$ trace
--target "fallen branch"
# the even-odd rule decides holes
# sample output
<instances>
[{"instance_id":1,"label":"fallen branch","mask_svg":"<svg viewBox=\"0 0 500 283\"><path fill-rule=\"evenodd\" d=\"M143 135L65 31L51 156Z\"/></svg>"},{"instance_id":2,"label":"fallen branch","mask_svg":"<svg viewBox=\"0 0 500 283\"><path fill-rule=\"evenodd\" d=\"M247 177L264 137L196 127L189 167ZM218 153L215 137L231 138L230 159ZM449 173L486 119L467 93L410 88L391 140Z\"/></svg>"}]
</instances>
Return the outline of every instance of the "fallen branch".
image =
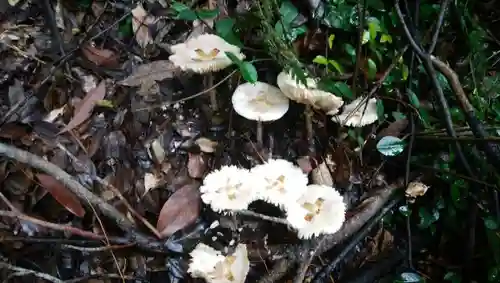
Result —
<instances>
[{"instance_id":1,"label":"fallen branch","mask_svg":"<svg viewBox=\"0 0 500 283\"><path fill-rule=\"evenodd\" d=\"M33 167L50 175L62 183L89 206L94 207L105 216L115 221L118 227L127 234L131 241L135 243L142 248L155 251L163 251L164 249L161 243L152 238L145 235L138 231L133 223L129 220L114 207L106 202L102 199L91 192L66 172L52 163L38 156L28 152L0 142L0 155L2 155Z\"/></svg>"},{"instance_id":2,"label":"fallen branch","mask_svg":"<svg viewBox=\"0 0 500 283\"><path fill-rule=\"evenodd\" d=\"M38 278L43 279L50 282L57 283L64 283L64 281L57 278L48 274L16 266L4 262L0 262L0 269L6 269L17 272L11 275L12 276L17 276L32 275Z\"/></svg>"},{"instance_id":3,"label":"fallen branch","mask_svg":"<svg viewBox=\"0 0 500 283\"><path fill-rule=\"evenodd\" d=\"M296 263L301 262L308 261L309 257L313 256L317 256L322 254L354 235L367 223L384 207L392 198L394 192L403 185L403 180L399 181L381 189L371 196L368 197L358 205L357 210L361 210L348 220L344 224L341 230L334 234L324 236L313 240L312 244L307 242L288 253L288 255L276 262L269 274L260 279L258 283L269 283L274 282L282 278Z\"/></svg>"}]
</instances>

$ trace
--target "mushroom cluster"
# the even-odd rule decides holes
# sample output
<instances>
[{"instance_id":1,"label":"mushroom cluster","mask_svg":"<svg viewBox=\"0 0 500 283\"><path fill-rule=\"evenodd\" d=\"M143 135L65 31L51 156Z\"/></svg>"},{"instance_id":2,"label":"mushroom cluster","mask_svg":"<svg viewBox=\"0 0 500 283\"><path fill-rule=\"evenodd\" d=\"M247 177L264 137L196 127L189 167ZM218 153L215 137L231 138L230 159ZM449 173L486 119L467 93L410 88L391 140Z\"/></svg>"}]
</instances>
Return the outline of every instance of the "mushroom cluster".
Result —
<instances>
[{"instance_id":1,"label":"mushroom cluster","mask_svg":"<svg viewBox=\"0 0 500 283\"><path fill-rule=\"evenodd\" d=\"M189 264L188 273L190 273L193 278L203 278L209 283L244 283L250 267L246 245L242 244L238 244L233 254L224 256L220 252L209 246L200 242L190 254L191 259Z\"/></svg>"},{"instance_id":2,"label":"mushroom cluster","mask_svg":"<svg viewBox=\"0 0 500 283\"><path fill-rule=\"evenodd\" d=\"M345 213L346 207L340 194L332 187L321 185L308 185L308 177L299 167L284 159L271 159L263 164L257 165L249 170L234 166L225 166L208 174L205 178L200 189L202 200L216 212L230 213L245 210L252 201L262 200L280 208L286 213L288 222L292 228L296 229L299 238L306 239L323 234L333 234L341 228L345 219Z\"/></svg>"}]
</instances>

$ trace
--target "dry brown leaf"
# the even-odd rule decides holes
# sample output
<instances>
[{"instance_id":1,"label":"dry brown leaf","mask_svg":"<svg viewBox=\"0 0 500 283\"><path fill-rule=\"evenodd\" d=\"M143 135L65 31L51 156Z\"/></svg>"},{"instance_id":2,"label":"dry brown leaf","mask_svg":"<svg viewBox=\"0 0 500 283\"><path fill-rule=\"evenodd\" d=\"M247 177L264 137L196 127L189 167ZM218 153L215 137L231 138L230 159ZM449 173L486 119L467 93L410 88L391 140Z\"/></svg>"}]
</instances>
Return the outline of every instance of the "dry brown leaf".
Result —
<instances>
[{"instance_id":1,"label":"dry brown leaf","mask_svg":"<svg viewBox=\"0 0 500 283\"><path fill-rule=\"evenodd\" d=\"M160 60L138 66L131 75L121 81L118 82L118 84L129 86L141 86L141 88L138 94L145 95L155 92L151 90L155 85L157 81L161 81L165 79L174 77L174 72L177 68L168 60Z\"/></svg>"},{"instance_id":2,"label":"dry brown leaf","mask_svg":"<svg viewBox=\"0 0 500 283\"><path fill-rule=\"evenodd\" d=\"M312 166L311 158L308 156L303 156L299 158L296 161L298 165L302 170L305 174L309 174L313 169L313 164Z\"/></svg>"},{"instance_id":3,"label":"dry brown leaf","mask_svg":"<svg viewBox=\"0 0 500 283\"><path fill-rule=\"evenodd\" d=\"M73 129L82 123L89 118L94 107L99 100L103 100L105 96L106 92L106 85L104 79L96 88L88 92L83 100L77 109L75 109L73 117L70 121L58 134L60 134Z\"/></svg>"},{"instance_id":4,"label":"dry brown leaf","mask_svg":"<svg viewBox=\"0 0 500 283\"><path fill-rule=\"evenodd\" d=\"M113 51L108 49L99 49L90 45L86 45L83 49L82 47L82 52L87 59L92 62L98 66L115 67L118 65L118 58L117 54Z\"/></svg>"},{"instance_id":5,"label":"dry brown leaf","mask_svg":"<svg viewBox=\"0 0 500 283\"><path fill-rule=\"evenodd\" d=\"M189 176L193 178L201 178L204 174L207 168L207 161L205 157L201 154L193 154L189 153L189 157L187 167Z\"/></svg>"},{"instance_id":6,"label":"dry brown leaf","mask_svg":"<svg viewBox=\"0 0 500 283\"><path fill-rule=\"evenodd\" d=\"M143 49L149 44L153 43L153 39L149 31L149 27L148 26L155 23L157 19L153 16L148 14L144 9L140 3L131 12L133 17L132 18L132 29L134 33L137 42Z\"/></svg>"},{"instance_id":7,"label":"dry brown leaf","mask_svg":"<svg viewBox=\"0 0 500 283\"><path fill-rule=\"evenodd\" d=\"M311 176L312 180L314 184L330 186L333 186L333 180L330 172L328 167L325 162L323 162L320 164L312 171Z\"/></svg>"},{"instance_id":8,"label":"dry brown leaf","mask_svg":"<svg viewBox=\"0 0 500 283\"><path fill-rule=\"evenodd\" d=\"M79 199L67 188L63 184L53 177L49 175L45 174L35 174L39 182L54 198L58 202L63 206L70 212L75 215L82 218L85 214L85 211L81 204Z\"/></svg>"},{"instance_id":9,"label":"dry brown leaf","mask_svg":"<svg viewBox=\"0 0 500 283\"><path fill-rule=\"evenodd\" d=\"M198 189L200 183L190 183L182 187L169 197L161 209L156 227L163 238L167 237L171 235L175 232L195 222L199 216L200 210L200 195Z\"/></svg>"},{"instance_id":10,"label":"dry brown leaf","mask_svg":"<svg viewBox=\"0 0 500 283\"><path fill-rule=\"evenodd\" d=\"M403 119L397 120L388 125L387 127L383 129L378 133L377 138L381 138L387 136L391 136L398 137L401 133L406 128L408 124L408 120L405 118Z\"/></svg>"}]
</instances>

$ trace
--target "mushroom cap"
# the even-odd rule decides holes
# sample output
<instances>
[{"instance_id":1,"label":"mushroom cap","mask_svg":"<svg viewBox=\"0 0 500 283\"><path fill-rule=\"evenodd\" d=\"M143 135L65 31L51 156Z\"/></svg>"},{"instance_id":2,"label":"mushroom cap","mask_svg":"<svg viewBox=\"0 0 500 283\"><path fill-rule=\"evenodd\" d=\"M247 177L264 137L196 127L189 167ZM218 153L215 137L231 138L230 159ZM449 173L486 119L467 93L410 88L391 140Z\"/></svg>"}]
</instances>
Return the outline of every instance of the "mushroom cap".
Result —
<instances>
[{"instance_id":1,"label":"mushroom cap","mask_svg":"<svg viewBox=\"0 0 500 283\"><path fill-rule=\"evenodd\" d=\"M323 90L317 89L317 80L310 78L307 79L307 87L303 84L295 80L289 73L282 71L277 78L277 83L282 92L289 98L299 103L310 105L314 108L323 110L329 115L333 115L337 114L340 108L344 103L343 99Z\"/></svg>"},{"instance_id":2,"label":"mushroom cap","mask_svg":"<svg viewBox=\"0 0 500 283\"><path fill-rule=\"evenodd\" d=\"M336 232L342 227L345 220L345 214L346 206L342 197L337 190L329 186L312 184L307 186L307 190L295 204L287 210L287 219L293 227L297 229L299 238L307 239L322 234L332 234Z\"/></svg>"},{"instance_id":3,"label":"mushroom cap","mask_svg":"<svg viewBox=\"0 0 500 283\"><path fill-rule=\"evenodd\" d=\"M289 99L278 88L266 83L260 82L256 82L255 84L249 83L245 83L238 86L234 92L232 98L233 109L240 115L250 120L261 121L273 121L281 118L289 109Z\"/></svg>"},{"instance_id":4,"label":"mushroom cap","mask_svg":"<svg viewBox=\"0 0 500 283\"><path fill-rule=\"evenodd\" d=\"M197 73L204 73L222 70L232 64L232 61L226 56L225 52L232 52L237 57L242 60L246 57L242 52L241 54L241 49L237 46L230 44L220 37L213 34L201 34L201 35L188 39L186 42L174 45L170 47L172 54L169 59L173 64L179 67L182 71L190 70Z\"/></svg>"},{"instance_id":5,"label":"mushroom cap","mask_svg":"<svg viewBox=\"0 0 500 283\"><path fill-rule=\"evenodd\" d=\"M365 97L359 97L353 101L345 106L341 114L332 117L332 121L336 122L342 125L356 127L362 127L366 125L374 123L378 119L377 110L377 98L366 99Z\"/></svg>"}]
</instances>

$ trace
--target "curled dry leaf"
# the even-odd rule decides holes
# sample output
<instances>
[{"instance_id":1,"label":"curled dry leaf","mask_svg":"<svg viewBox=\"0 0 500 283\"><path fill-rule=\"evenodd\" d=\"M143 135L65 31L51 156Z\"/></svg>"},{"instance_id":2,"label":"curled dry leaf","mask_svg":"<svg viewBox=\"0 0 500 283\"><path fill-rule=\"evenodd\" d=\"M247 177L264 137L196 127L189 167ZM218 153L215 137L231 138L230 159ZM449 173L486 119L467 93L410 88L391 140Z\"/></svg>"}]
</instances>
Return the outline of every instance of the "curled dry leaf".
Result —
<instances>
[{"instance_id":1,"label":"curled dry leaf","mask_svg":"<svg viewBox=\"0 0 500 283\"><path fill-rule=\"evenodd\" d=\"M75 109L73 117L70 121L59 133L60 134L73 129L82 123L89 118L94 107L99 100L103 100L105 96L106 92L106 85L104 79L96 88L88 92L83 100L77 109Z\"/></svg>"},{"instance_id":2,"label":"curled dry leaf","mask_svg":"<svg viewBox=\"0 0 500 283\"><path fill-rule=\"evenodd\" d=\"M161 209L156 227L163 238L167 237L171 235L175 232L195 222L199 216L200 210L200 204L199 183L190 183L182 187L170 196Z\"/></svg>"},{"instance_id":3,"label":"curled dry leaf","mask_svg":"<svg viewBox=\"0 0 500 283\"><path fill-rule=\"evenodd\" d=\"M82 52L87 59L92 62L98 66L115 67L118 65L118 58L117 54L113 51L108 49L99 49L90 45L86 45L83 49L82 47Z\"/></svg>"},{"instance_id":4,"label":"curled dry leaf","mask_svg":"<svg viewBox=\"0 0 500 283\"><path fill-rule=\"evenodd\" d=\"M140 3L131 12L133 17L132 18L132 29L134 33L137 43L143 48L149 44L153 43L153 39L149 31L149 27L148 26L155 23L157 19L153 16L148 14L144 9Z\"/></svg>"},{"instance_id":5,"label":"curled dry leaf","mask_svg":"<svg viewBox=\"0 0 500 283\"><path fill-rule=\"evenodd\" d=\"M332 187L333 185L333 180L330 172L328 167L325 162L322 162L312 171L311 176L313 183L319 185L324 185Z\"/></svg>"},{"instance_id":6,"label":"curled dry leaf","mask_svg":"<svg viewBox=\"0 0 500 283\"><path fill-rule=\"evenodd\" d=\"M407 188L405 192L406 196L410 198L414 198L422 196L425 194L429 187L421 182L417 181L415 181L409 183Z\"/></svg>"},{"instance_id":7,"label":"curled dry leaf","mask_svg":"<svg viewBox=\"0 0 500 283\"><path fill-rule=\"evenodd\" d=\"M199 147L201 151L207 153L211 153L215 152L215 150L218 144L218 142L210 140L210 139L203 137L199 138L194 142L199 146Z\"/></svg>"},{"instance_id":8,"label":"curled dry leaf","mask_svg":"<svg viewBox=\"0 0 500 283\"><path fill-rule=\"evenodd\" d=\"M118 83L122 85L129 86L141 86L138 94L146 95L152 92L150 90L155 86L157 81L161 81L165 79L174 77L176 68L173 63L168 60L160 60L138 66L131 75L119 82Z\"/></svg>"},{"instance_id":9,"label":"curled dry leaf","mask_svg":"<svg viewBox=\"0 0 500 283\"><path fill-rule=\"evenodd\" d=\"M85 211L81 204L79 199L68 189L60 182L52 176L45 174L37 174L36 176L39 182L54 198L58 202L63 206L70 212L75 215L79 217L84 217Z\"/></svg>"},{"instance_id":10,"label":"curled dry leaf","mask_svg":"<svg viewBox=\"0 0 500 283\"><path fill-rule=\"evenodd\" d=\"M204 174L207 168L207 161L204 155L202 154L191 154L190 152L187 166L188 168L188 173L190 177L195 178L201 178Z\"/></svg>"}]
</instances>

